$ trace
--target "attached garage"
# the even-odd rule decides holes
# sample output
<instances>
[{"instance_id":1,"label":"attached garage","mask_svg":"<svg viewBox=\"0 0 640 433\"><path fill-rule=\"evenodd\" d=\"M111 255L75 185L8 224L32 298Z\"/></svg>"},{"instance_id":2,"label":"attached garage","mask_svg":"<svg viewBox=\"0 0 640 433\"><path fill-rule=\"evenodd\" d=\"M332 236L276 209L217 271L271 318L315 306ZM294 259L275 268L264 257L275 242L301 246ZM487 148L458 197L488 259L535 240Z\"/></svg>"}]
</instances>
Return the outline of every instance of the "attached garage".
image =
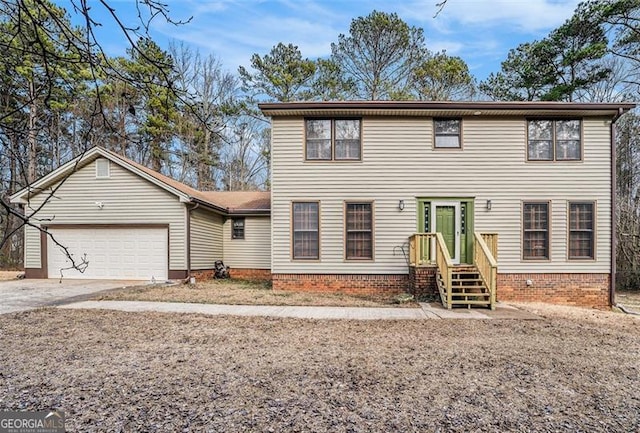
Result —
<instances>
[{"instance_id":1,"label":"attached garage","mask_svg":"<svg viewBox=\"0 0 640 433\"><path fill-rule=\"evenodd\" d=\"M47 246L48 278L58 278L62 275L67 278L102 279L131 279L165 281L168 277L168 227L133 227L105 226L103 227L77 227L69 228L53 227L48 230L58 242L66 247L78 264L86 254L87 267L83 273L71 268L71 262L64 252L52 239L48 237Z\"/></svg>"},{"instance_id":2,"label":"attached garage","mask_svg":"<svg viewBox=\"0 0 640 433\"><path fill-rule=\"evenodd\" d=\"M245 267L262 269L270 264L269 234L270 192L199 191L104 148L94 147L11 196L11 201L22 205L30 221L25 227L25 278L65 278L138 280L149 281L183 280L192 275L212 275L216 260L224 259L224 222L231 219L246 220L247 236L233 241L233 248L238 254L227 257L235 270ZM71 261L49 234L68 250L78 265L85 256L88 264L83 273L72 268ZM260 227L254 227L252 219L260 219ZM247 260L248 254L256 260Z\"/></svg>"}]
</instances>

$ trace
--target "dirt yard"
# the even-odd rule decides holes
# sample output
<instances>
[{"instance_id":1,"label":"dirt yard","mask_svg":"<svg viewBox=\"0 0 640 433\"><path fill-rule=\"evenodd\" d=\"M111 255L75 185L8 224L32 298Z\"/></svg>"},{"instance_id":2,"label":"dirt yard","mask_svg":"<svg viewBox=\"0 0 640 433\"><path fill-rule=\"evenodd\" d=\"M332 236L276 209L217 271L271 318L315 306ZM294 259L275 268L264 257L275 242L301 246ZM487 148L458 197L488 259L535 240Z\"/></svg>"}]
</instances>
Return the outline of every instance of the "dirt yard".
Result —
<instances>
[{"instance_id":1,"label":"dirt yard","mask_svg":"<svg viewBox=\"0 0 640 433\"><path fill-rule=\"evenodd\" d=\"M95 299L104 300L130 300L172 302L188 302L218 304L249 305L281 305L314 306L376 307L419 307L415 302L398 303L396 298L373 298L357 297L340 294L330 294L282 291L272 290L269 282L262 282L239 280L209 280L192 285L152 286L129 288L101 295Z\"/></svg>"},{"instance_id":2,"label":"dirt yard","mask_svg":"<svg viewBox=\"0 0 640 433\"><path fill-rule=\"evenodd\" d=\"M390 432L549 431L628 432L640 430L640 318L601 311L528 304L528 309L544 316L544 320L441 320L392 322L310 321L287 319L222 317L150 313L131 313L49 309L0 316L0 410L42 410L61 407L68 415L68 432L266 431Z\"/></svg>"}]
</instances>

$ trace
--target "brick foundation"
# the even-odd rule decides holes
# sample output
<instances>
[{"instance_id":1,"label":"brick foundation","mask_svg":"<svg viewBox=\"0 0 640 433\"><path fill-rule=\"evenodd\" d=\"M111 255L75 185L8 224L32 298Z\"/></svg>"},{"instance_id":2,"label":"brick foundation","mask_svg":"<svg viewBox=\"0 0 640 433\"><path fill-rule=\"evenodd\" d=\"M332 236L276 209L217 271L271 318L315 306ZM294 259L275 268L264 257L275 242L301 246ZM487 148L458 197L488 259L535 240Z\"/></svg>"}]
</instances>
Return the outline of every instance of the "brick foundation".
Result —
<instances>
[{"instance_id":1,"label":"brick foundation","mask_svg":"<svg viewBox=\"0 0 640 433\"><path fill-rule=\"evenodd\" d=\"M206 280L209 279L213 279L215 271L212 269L205 269L203 270L192 270L191 272L191 276L196 278L196 281Z\"/></svg>"},{"instance_id":2,"label":"brick foundation","mask_svg":"<svg viewBox=\"0 0 640 433\"><path fill-rule=\"evenodd\" d=\"M394 295L409 291L409 279L407 274L396 275L382 274L272 274L273 289L277 290L342 293L357 295Z\"/></svg>"},{"instance_id":3,"label":"brick foundation","mask_svg":"<svg viewBox=\"0 0 640 433\"><path fill-rule=\"evenodd\" d=\"M270 269L258 269L236 268L230 268L230 274L231 278L234 278L250 280L271 280L271 273Z\"/></svg>"},{"instance_id":4,"label":"brick foundation","mask_svg":"<svg viewBox=\"0 0 640 433\"><path fill-rule=\"evenodd\" d=\"M543 302L548 303L602 308L610 306L609 299L610 274L543 273L515 274L499 273L497 281L497 297L499 301ZM394 295L408 291L418 298L437 295L435 280L436 267L412 267L408 274L401 275L332 274L272 274L273 288L277 290L342 293L360 295ZM534 283L530 286L525 285L528 279Z\"/></svg>"},{"instance_id":5,"label":"brick foundation","mask_svg":"<svg viewBox=\"0 0 640 433\"><path fill-rule=\"evenodd\" d=\"M426 297L435 297L438 293L436 286L436 272L437 268L435 266L421 267L415 267L411 266L409 274L409 281L410 293L414 295L418 299Z\"/></svg>"},{"instance_id":6,"label":"brick foundation","mask_svg":"<svg viewBox=\"0 0 640 433\"><path fill-rule=\"evenodd\" d=\"M499 301L541 302L589 307L609 307L610 274L546 273L512 274L498 273L497 284L497 297ZM526 280L531 280L532 286L526 286Z\"/></svg>"},{"instance_id":7,"label":"brick foundation","mask_svg":"<svg viewBox=\"0 0 640 433\"><path fill-rule=\"evenodd\" d=\"M265 280L267 281L271 279L271 273L269 269L252 269L234 268L230 268L230 277L233 278L251 280ZM192 270L191 275L197 279L195 280L205 280L214 278L215 271L212 269L205 269L203 270Z\"/></svg>"}]
</instances>

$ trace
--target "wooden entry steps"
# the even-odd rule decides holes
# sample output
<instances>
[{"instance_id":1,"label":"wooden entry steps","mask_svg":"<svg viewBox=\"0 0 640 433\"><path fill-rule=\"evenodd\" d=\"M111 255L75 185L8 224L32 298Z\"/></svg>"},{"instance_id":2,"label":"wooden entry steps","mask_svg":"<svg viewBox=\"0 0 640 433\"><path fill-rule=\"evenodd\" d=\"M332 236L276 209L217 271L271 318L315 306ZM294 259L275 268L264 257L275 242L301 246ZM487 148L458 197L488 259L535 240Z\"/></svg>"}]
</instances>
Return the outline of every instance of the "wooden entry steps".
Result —
<instances>
[{"instance_id":1,"label":"wooden entry steps","mask_svg":"<svg viewBox=\"0 0 640 433\"><path fill-rule=\"evenodd\" d=\"M461 266L454 266L451 271L451 290L448 296L445 282L439 270L436 272L436 282L443 306L450 308L454 306L465 306L469 308L476 305L492 308L490 292L484 283L476 265L463 265Z\"/></svg>"}]
</instances>

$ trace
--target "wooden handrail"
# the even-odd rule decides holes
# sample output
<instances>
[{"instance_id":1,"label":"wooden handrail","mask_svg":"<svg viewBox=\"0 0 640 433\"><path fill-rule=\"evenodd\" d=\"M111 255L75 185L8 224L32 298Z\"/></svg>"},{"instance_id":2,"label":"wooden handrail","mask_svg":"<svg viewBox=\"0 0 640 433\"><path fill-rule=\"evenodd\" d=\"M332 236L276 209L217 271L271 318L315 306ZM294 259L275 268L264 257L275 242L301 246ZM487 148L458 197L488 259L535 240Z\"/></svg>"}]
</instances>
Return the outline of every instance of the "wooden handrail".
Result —
<instances>
[{"instance_id":1,"label":"wooden handrail","mask_svg":"<svg viewBox=\"0 0 640 433\"><path fill-rule=\"evenodd\" d=\"M435 237L435 233L417 233L409 237L409 245L410 249L409 256L411 266L416 266L433 265L435 262L431 255L432 246L431 248L432 241Z\"/></svg>"},{"instance_id":2,"label":"wooden handrail","mask_svg":"<svg viewBox=\"0 0 640 433\"><path fill-rule=\"evenodd\" d=\"M495 310L497 279L497 269L498 265L495 257L497 253L498 235L494 233L490 234L482 234L474 232L474 262L482 279L490 294L490 308ZM485 240L485 239L489 240L489 246Z\"/></svg>"},{"instance_id":3,"label":"wooden handrail","mask_svg":"<svg viewBox=\"0 0 640 433\"><path fill-rule=\"evenodd\" d=\"M435 233L436 245L435 252L436 250L436 263L442 276L446 292L446 309L452 309L452 272L453 264L447 247L442 234L438 232L439 233Z\"/></svg>"},{"instance_id":4,"label":"wooden handrail","mask_svg":"<svg viewBox=\"0 0 640 433\"><path fill-rule=\"evenodd\" d=\"M498 256L498 234L496 233L481 233L481 235L484 241L487 245L492 256L497 260Z\"/></svg>"},{"instance_id":5,"label":"wooden handrail","mask_svg":"<svg viewBox=\"0 0 640 433\"><path fill-rule=\"evenodd\" d=\"M446 299L443 299L443 304L450 309L452 305L452 270L454 266L449 252L443 237L441 233L417 233L409 237L410 256L410 265L415 266L436 265L443 280L446 291Z\"/></svg>"}]
</instances>

